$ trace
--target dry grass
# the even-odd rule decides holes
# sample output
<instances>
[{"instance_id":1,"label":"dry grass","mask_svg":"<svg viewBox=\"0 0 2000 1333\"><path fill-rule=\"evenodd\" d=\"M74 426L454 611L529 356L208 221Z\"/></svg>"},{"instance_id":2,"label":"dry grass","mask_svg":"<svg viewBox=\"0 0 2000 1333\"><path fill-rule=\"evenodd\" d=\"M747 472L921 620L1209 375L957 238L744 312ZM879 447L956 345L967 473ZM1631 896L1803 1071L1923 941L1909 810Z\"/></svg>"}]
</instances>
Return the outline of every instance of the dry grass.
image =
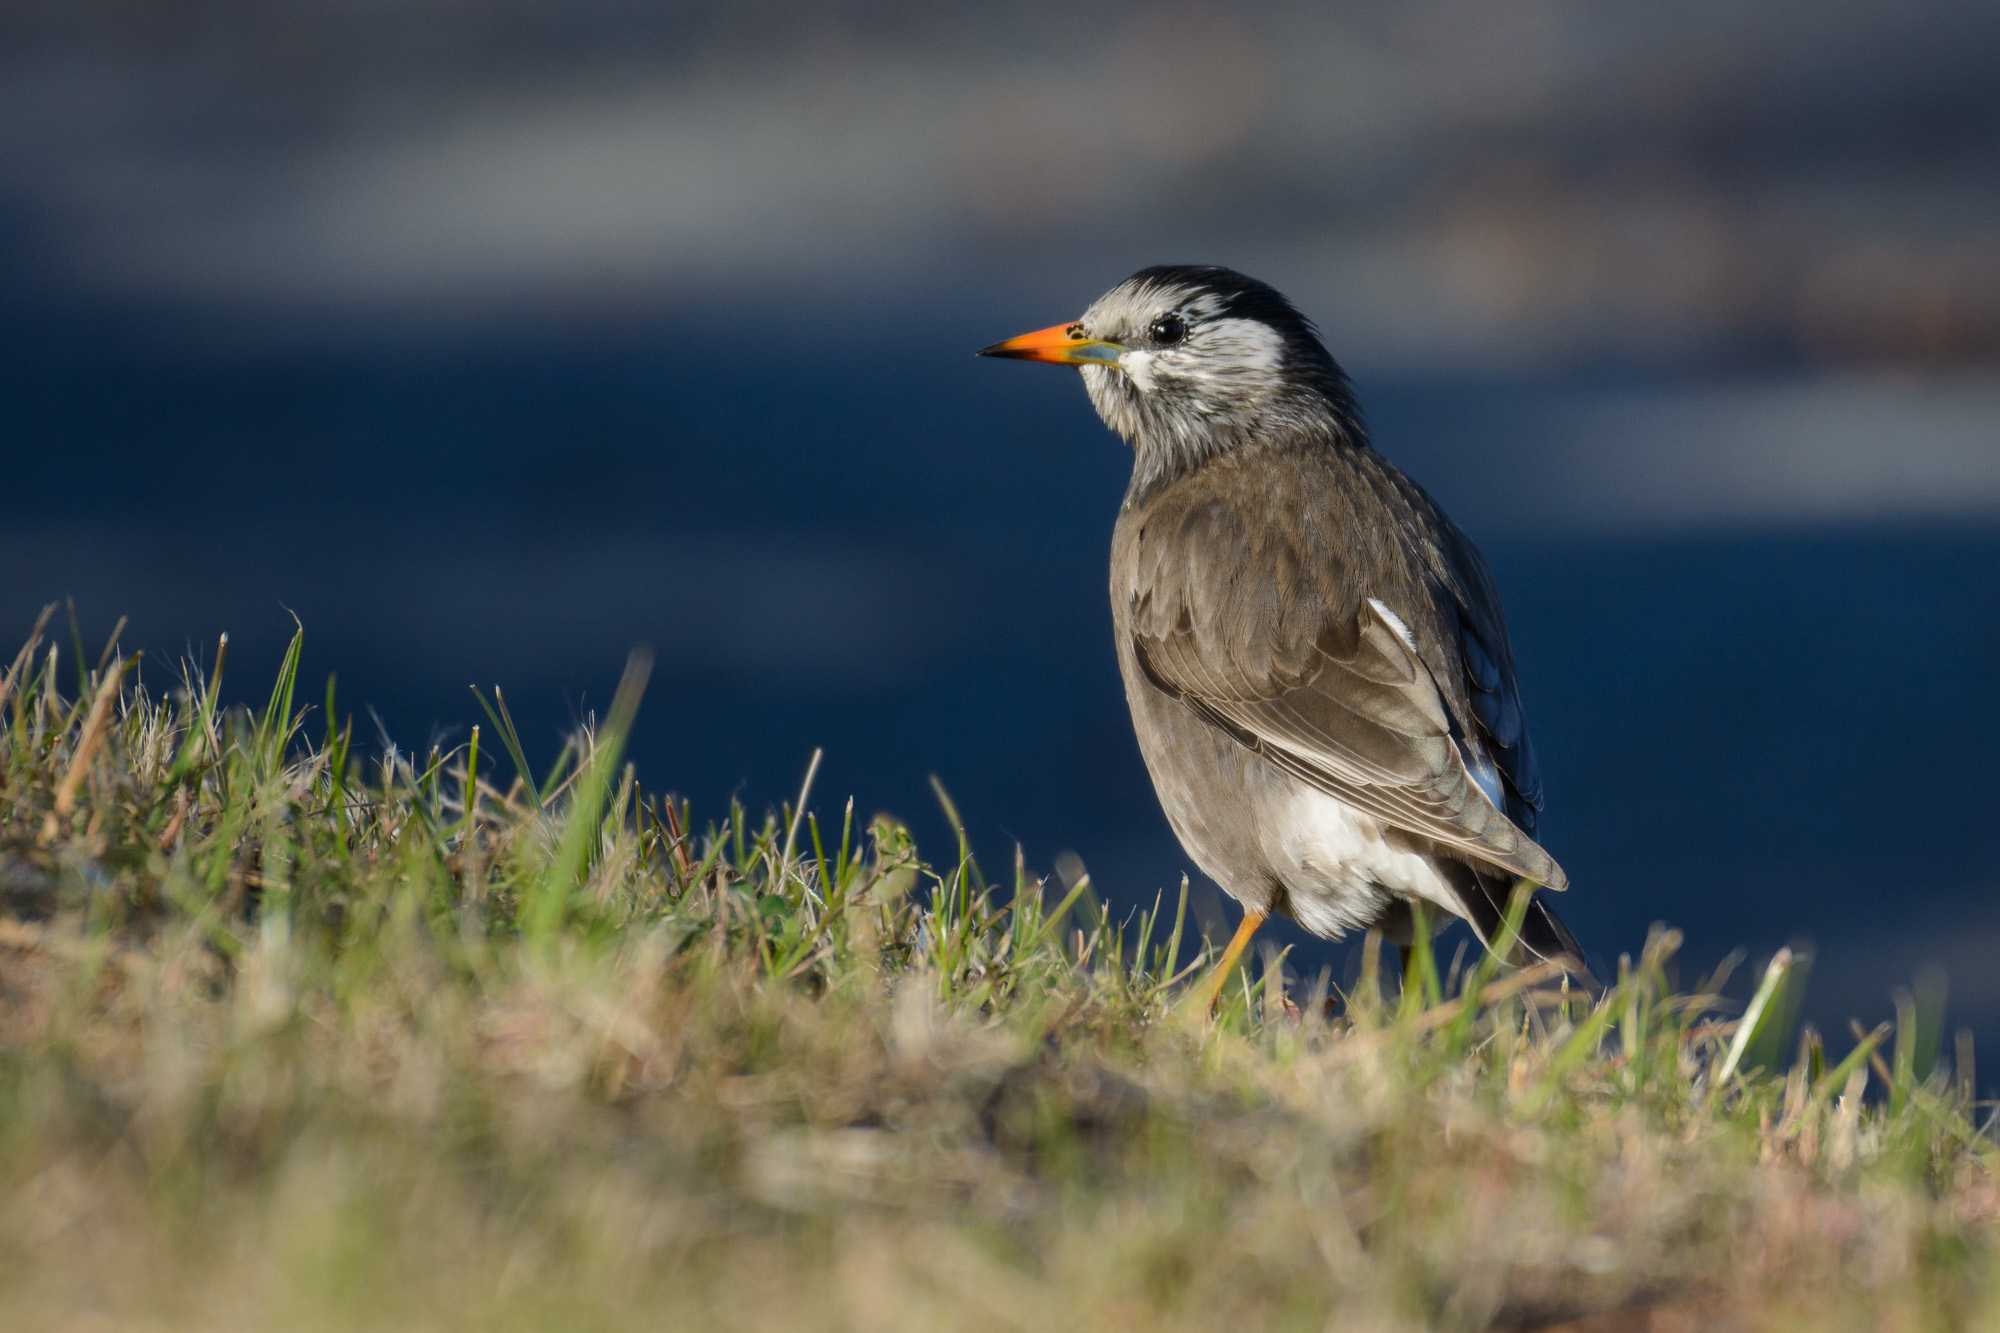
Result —
<instances>
[{"instance_id":1,"label":"dry grass","mask_svg":"<svg viewBox=\"0 0 2000 1333\"><path fill-rule=\"evenodd\" d=\"M1783 966L1743 1029L1703 998L1673 994L1664 931L1599 1002L1485 970L1394 991L1371 972L1333 1010L1275 972L1236 987L1218 1023L1186 1011L1180 913L1107 921L1086 884L1059 896L1022 872L991 886L967 857L927 866L893 823L824 825L792 808L694 832L685 807L644 794L618 756L638 672L601 730L581 734L554 773L530 774L498 700L487 705L501 747L359 761L326 710L305 738L294 653L263 710L219 710L217 683L192 673L164 697L134 687L114 657L83 673L37 639L0 685L0 1328L1201 1328L1943 1329L1998 1325L1995 1156L1961 1081L1931 1066L1915 1022L1834 1062L1783 1030Z\"/></svg>"}]
</instances>

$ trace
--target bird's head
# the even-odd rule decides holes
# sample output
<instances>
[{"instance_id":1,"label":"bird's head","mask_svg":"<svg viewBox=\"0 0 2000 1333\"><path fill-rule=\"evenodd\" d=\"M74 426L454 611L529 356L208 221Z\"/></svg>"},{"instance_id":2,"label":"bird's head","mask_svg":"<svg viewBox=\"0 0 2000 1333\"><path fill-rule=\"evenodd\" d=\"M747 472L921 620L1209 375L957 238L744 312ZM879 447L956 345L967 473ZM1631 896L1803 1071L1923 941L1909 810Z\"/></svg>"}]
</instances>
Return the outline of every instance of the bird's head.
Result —
<instances>
[{"instance_id":1,"label":"bird's head","mask_svg":"<svg viewBox=\"0 0 2000 1333\"><path fill-rule=\"evenodd\" d=\"M1093 404L1106 424L1135 448L1135 485L1172 476L1249 441L1362 441L1361 427L1348 383L1311 324L1287 299L1268 285L1224 267L1159 265L1134 274L1100 297L1078 319L993 344L979 354L1078 366Z\"/></svg>"}]
</instances>

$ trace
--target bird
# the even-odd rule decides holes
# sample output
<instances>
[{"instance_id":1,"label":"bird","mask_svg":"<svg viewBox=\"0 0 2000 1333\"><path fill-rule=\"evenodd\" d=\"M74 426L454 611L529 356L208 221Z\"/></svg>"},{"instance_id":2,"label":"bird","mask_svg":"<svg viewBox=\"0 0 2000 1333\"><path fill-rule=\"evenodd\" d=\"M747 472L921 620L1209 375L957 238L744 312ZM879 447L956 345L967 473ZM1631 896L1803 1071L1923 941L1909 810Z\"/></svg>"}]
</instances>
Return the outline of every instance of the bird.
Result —
<instances>
[{"instance_id":1,"label":"bird","mask_svg":"<svg viewBox=\"0 0 2000 1333\"><path fill-rule=\"evenodd\" d=\"M1131 449L1131 475L1111 535L1110 588L1116 655L1140 751L1165 815L1187 856L1244 911L1206 989L1210 1014L1252 935L1274 914L1326 939L1373 928L1403 947L1406 970L1415 921L1465 920L1484 945L1516 963L1540 957L1588 979L1583 950L1547 901L1569 881L1536 837L1544 800L1497 588L1482 555L1431 496L1372 445L1351 381L1307 317L1274 287L1223 266L1165 265L1141 269L1090 304L1078 318L980 348L979 355L1076 367L1096 414ZM1531 893L1518 932L1501 939L1515 891Z\"/></svg>"}]
</instances>

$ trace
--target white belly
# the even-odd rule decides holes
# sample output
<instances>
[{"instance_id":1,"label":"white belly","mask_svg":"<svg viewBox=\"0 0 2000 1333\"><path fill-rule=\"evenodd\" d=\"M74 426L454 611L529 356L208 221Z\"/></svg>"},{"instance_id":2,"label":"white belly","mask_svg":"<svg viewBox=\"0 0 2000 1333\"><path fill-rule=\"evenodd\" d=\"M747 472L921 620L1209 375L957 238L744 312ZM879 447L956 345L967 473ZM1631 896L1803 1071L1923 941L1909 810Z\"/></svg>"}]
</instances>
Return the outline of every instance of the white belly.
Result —
<instances>
[{"instance_id":1,"label":"white belly","mask_svg":"<svg viewBox=\"0 0 2000 1333\"><path fill-rule=\"evenodd\" d=\"M1264 814L1260 839L1267 862L1286 886L1292 911L1301 926L1317 936L1338 937L1370 923L1379 915L1385 895L1422 901L1455 916L1463 914L1455 892L1426 855L1390 844L1380 821L1314 789L1300 785Z\"/></svg>"}]
</instances>

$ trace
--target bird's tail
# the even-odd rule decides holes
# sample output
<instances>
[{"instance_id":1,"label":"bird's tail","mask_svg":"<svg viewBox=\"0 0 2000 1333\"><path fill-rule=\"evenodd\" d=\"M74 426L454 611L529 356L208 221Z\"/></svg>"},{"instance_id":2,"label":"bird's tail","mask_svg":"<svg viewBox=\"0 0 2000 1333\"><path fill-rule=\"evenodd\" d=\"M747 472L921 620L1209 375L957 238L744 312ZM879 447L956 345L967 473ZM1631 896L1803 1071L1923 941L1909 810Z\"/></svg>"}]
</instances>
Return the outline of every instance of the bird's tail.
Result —
<instances>
[{"instance_id":1,"label":"bird's tail","mask_svg":"<svg viewBox=\"0 0 2000 1333\"><path fill-rule=\"evenodd\" d=\"M1532 961L1557 962L1593 992L1599 988L1583 948L1549 904L1547 891L1537 891L1532 895L1518 933L1506 961L1520 966ZM1517 881L1473 872L1468 877L1472 883L1460 887L1460 897L1467 909L1467 919L1489 948L1504 929L1506 911Z\"/></svg>"}]
</instances>

